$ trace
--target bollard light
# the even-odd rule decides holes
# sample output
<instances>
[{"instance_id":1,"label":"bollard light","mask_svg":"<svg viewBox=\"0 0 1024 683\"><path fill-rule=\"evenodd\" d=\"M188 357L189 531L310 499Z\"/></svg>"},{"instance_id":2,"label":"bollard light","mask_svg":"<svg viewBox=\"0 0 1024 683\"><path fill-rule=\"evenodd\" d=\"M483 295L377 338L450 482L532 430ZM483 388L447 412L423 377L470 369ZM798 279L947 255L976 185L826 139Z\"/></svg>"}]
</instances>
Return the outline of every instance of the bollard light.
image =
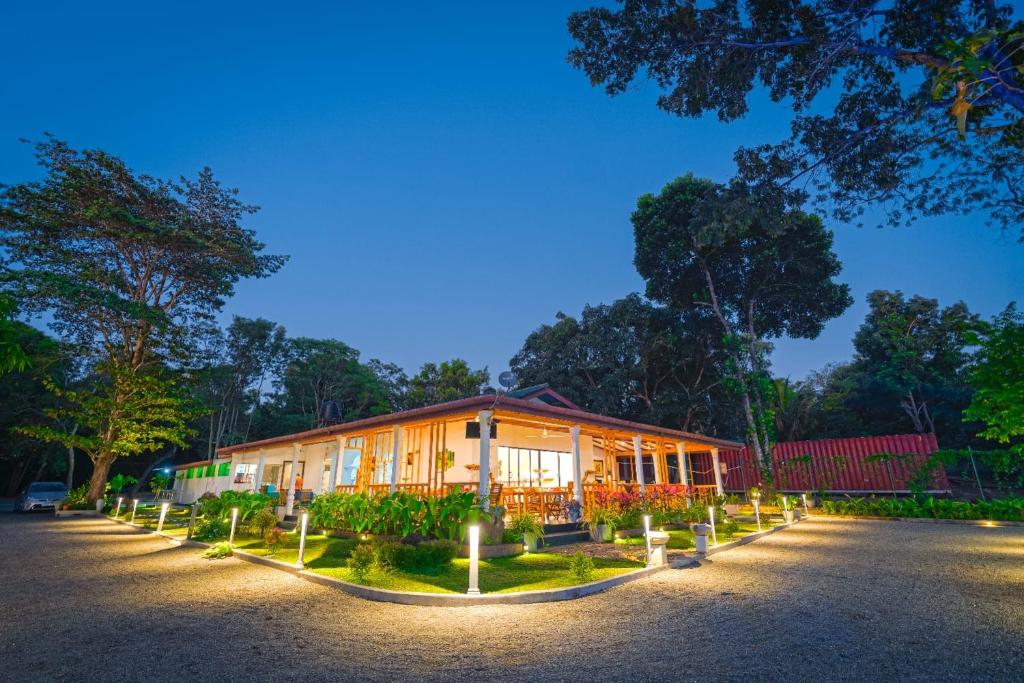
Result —
<instances>
[{"instance_id":1,"label":"bollard light","mask_svg":"<svg viewBox=\"0 0 1024 683\"><path fill-rule=\"evenodd\" d=\"M120 511L121 504L122 506L123 497L118 497L117 501L117 505L116 505L114 518L116 519L119 515Z\"/></svg>"},{"instance_id":2,"label":"bollard light","mask_svg":"<svg viewBox=\"0 0 1024 683\"><path fill-rule=\"evenodd\" d=\"M758 532L762 531L761 522L759 508L759 497L755 497L753 501L757 525Z\"/></svg>"},{"instance_id":3,"label":"bollard light","mask_svg":"<svg viewBox=\"0 0 1024 683\"><path fill-rule=\"evenodd\" d=\"M300 527L300 541L298 555L297 565L301 570L304 566L304 551L308 521L308 511L303 511L301 516Z\"/></svg>"},{"instance_id":4,"label":"bollard light","mask_svg":"<svg viewBox=\"0 0 1024 683\"><path fill-rule=\"evenodd\" d=\"M644 534L647 557L647 564L649 565L651 561L652 548L650 538L650 530L651 516L647 514L643 515L644 530Z\"/></svg>"},{"instance_id":5,"label":"bollard light","mask_svg":"<svg viewBox=\"0 0 1024 683\"><path fill-rule=\"evenodd\" d=\"M479 595L479 540L480 528L478 524L473 524L468 527L469 553L469 584L467 593L471 595Z\"/></svg>"},{"instance_id":6,"label":"bollard light","mask_svg":"<svg viewBox=\"0 0 1024 683\"><path fill-rule=\"evenodd\" d=\"M193 531L194 529L197 512L199 505L198 500L191 505L191 510L189 524L186 537L187 540L191 540L193 536Z\"/></svg>"},{"instance_id":7,"label":"bollard light","mask_svg":"<svg viewBox=\"0 0 1024 683\"><path fill-rule=\"evenodd\" d=\"M712 545L715 546L717 545L717 535L715 527L714 506L710 504L708 507L710 523L712 539Z\"/></svg>"},{"instance_id":8,"label":"bollard light","mask_svg":"<svg viewBox=\"0 0 1024 683\"><path fill-rule=\"evenodd\" d=\"M134 524L134 522L139 501L138 499L134 499L133 502L133 506L131 518L131 523Z\"/></svg>"},{"instance_id":9,"label":"bollard light","mask_svg":"<svg viewBox=\"0 0 1024 683\"><path fill-rule=\"evenodd\" d=\"M805 509L805 513L808 517L809 515L809 508L807 494L803 492L802 496L803 504Z\"/></svg>"},{"instance_id":10,"label":"bollard light","mask_svg":"<svg viewBox=\"0 0 1024 683\"><path fill-rule=\"evenodd\" d=\"M229 544L233 545L233 540L235 533L236 528L239 509L236 507L232 507L232 518L229 536ZM300 560L301 558L301 552L300 554Z\"/></svg>"},{"instance_id":11,"label":"bollard light","mask_svg":"<svg viewBox=\"0 0 1024 683\"><path fill-rule=\"evenodd\" d=\"M164 502L161 506L161 510L156 531L160 533L164 524L166 516L169 506L169 502Z\"/></svg>"}]
</instances>

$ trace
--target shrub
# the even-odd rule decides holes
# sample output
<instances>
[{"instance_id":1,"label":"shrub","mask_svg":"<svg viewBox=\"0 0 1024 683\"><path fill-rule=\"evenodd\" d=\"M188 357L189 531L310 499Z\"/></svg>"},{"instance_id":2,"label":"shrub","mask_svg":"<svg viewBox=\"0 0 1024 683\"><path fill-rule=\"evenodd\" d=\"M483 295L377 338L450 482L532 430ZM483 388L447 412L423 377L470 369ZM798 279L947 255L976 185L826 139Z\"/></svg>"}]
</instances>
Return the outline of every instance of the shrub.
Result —
<instances>
[{"instance_id":1,"label":"shrub","mask_svg":"<svg viewBox=\"0 0 1024 683\"><path fill-rule=\"evenodd\" d=\"M229 522L221 518L207 518L202 521L195 530L194 537L198 540L214 540L228 536L230 532Z\"/></svg>"},{"instance_id":2,"label":"shrub","mask_svg":"<svg viewBox=\"0 0 1024 683\"><path fill-rule=\"evenodd\" d=\"M734 519L730 518L721 526L724 535L728 538L734 537L739 532L739 524Z\"/></svg>"},{"instance_id":3,"label":"shrub","mask_svg":"<svg viewBox=\"0 0 1024 683\"><path fill-rule=\"evenodd\" d=\"M543 538L544 534L543 525L532 515L528 513L518 513L511 518L510 524L505 528L515 534L516 539L521 541L526 534L531 534L538 538Z\"/></svg>"},{"instance_id":4,"label":"shrub","mask_svg":"<svg viewBox=\"0 0 1024 683\"><path fill-rule=\"evenodd\" d=\"M230 544L226 542L220 542L207 549L204 553L204 557L211 559L221 559L232 556L233 550Z\"/></svg>"},{"instance_id":5,"label":"shrub","mask_svg":"<svg viewBox=\"0 0 1024 683\"><path fill-rule=\"evenodd\" d=\"M577 580L581 583L586 583L592 580L595 567L593 559L584 554L582 550L578 550L570 559L569 566L570 571Z\"/></svg>"},{"instance_id":6,"label":"shrub","mask_svg":"<svg viewBox=\"0 0 1024 683\"><path fill-rule=\"evenodd\" d=\"M436 573L448 566L457 555L458 549L458 544L449 540L435 540L422 542L416 545L403 543L387 542L377 544L374 549L374 557L375 565L382 571L388 571L394 569L417 573Z\"/></svg>"},{"instance_id":7,"label":"shrub","mask_svg":"<svg viewBox=\"0 0 1024 683\"><path fill-rule=\"evenodd\" d=\"M77 488L70 490L62 503L66 505L71 509L85 509L89 507L87 497L89 483L86 483Z\"/></svg>"},{"instance_id":8,"label":"shrub","mask_svg":"<svg viewBox=\"0 0 1024 683\"><path fill-rule=\"evenodd\" d=\"M458 554L458 543L444 539L424 542L415 547L416 551L414 555L415 562L414 567L424 570L431 571L439 570L451 564Z\"/></svg>"},{"instance_id":9,"label":"shrub","mask_svg":"<svg viewBox=\"0 0 1024 683\"><path fill-rule=\"evenodd\" d=\"M368 544L359 544L352 552L347 563L351 571L353 577L360 583L365 582L376 561L376 554L374 548Z\"/></svg>"},{"instance_id":10,"label":"shrub","mask_svg":"<svg viewBox=\"0 0 1024 683\"><path fill-rule=\"evenodd\" d=\"M269 550L270 554L275 554L283 543L285 538L285 534L284 530L276 527L271 527L265 531L262 538L265 547Z\"/></svg>"},{"instance_id":11,"label":"shrub","mask_svg":"<svg viewBox=\"0 0 1024 683\"><path fill-rule=\"evenodd\" d=\"M383 542L377 544L373 547L374 553L374 562L377 568L382 571L389 571L393 569L403 568L411 563L411 555L415 552L416 546L407 544L392 542Z\"/></svg>"},{"instance_id":12,"label":"shrub","mask_svg":"<svg viewBox=\"0 0 1024 683\"><path fill-rule=\"evenodd\" d=\"M469 517L476 498L473 492L454 491L445 496L436 497L404 492L371 496L365 493L335 493L316 496L309 507L313 527L379 535L396 535L404 537L414 534L432 538L442 538L457 540L461 537L462 529Z\"/></svg>"},{"instance_id":13,"label":"shrub","mask_svg":"<svg viewBox=\"0 0 1024 683\"><path fill-rule=\"evenodd\" d=\"M268 531L276 526L278 521L277 516L270 508L265 508L253 516L249 521L247 527L251 533L261 538L265 537Z\"/></svg>"}]
</instances>

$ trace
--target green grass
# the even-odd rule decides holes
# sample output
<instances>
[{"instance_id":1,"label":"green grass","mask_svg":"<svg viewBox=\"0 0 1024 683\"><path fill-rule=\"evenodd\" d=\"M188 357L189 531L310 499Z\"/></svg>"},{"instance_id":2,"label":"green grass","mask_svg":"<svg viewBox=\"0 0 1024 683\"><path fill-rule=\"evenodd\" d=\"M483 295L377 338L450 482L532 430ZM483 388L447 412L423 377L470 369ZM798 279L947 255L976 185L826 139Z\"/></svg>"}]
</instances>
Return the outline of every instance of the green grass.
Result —
<instances>
[{"instance_id":1,"label":"green grass","mask_svg":"<svg viewBox=\"0 0 1024 683\"><path fill-rule=\"evenodd\" d=\"M672 550L689 550L695 547L694 535L689 529L669 530L668 533L670 537L666 548ZM737 530L732 536L726 535L723 524L716 524L716 530L719 543L729 542L757 532L757 524L743 522L737 524ZM615 543L620 545L635 546L645 546L645 539L641 537L616 539ZM762 530L769 527L762 519Z\"/></svg>"},{"instance_id":2,"label":"green grass","mask_svg":"<svg viewBox=\"0 0 1024 683\"><path fill-rule=\"evenodd\" d=\"M338 538L316 534L307 534L304 555L304 565L309 568L344 566L352 550L357 544L356 539ZM291 532L282 535L283 542L275 553L264 547L262 540L250 535L236 535L235 546L241 550L256 555L265 556L282 562L293 563L298 562L299 535Z\"/></svg>"},{"instance_id":3,"label":"green grass","mask_svg":"<svg viewBox=\"0 0 1024 683\"><path fill-rule=\"evenodd\" d=\"M531 553L517 556L480 561L479 575L480 589L482 593L501 593L569 587L581 583L569 570L570 557L544 553ZM402 571L372 572L363 585L389 590L436 593L465 593L468 587L469 560L457 558L451 565L436 575L422 574ZM609 578L643 567L641 563L616 559L594 558L595 569L591 581ZM331 567L310 568L316 573L354 583L359 583L345 565Z\"/></svg>"}]
</instances>

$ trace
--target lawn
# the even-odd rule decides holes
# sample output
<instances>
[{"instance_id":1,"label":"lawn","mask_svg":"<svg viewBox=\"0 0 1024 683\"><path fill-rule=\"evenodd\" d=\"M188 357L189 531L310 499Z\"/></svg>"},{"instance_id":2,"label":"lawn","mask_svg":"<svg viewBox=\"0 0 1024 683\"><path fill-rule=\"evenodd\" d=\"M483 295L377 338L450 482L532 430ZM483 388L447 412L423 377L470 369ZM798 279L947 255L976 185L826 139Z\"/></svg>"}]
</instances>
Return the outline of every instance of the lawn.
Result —
<instances>
[{"instance_id":1,"label":"lawn","mask_svg":"<svg viewBox=\"0 0 1024 683\"><path fill-rule=\"evenodd\" d=\"M721 543L733 541L758 531L756 523L739 522L731 535L727 533L725 524L716 524L717 540ZM667 546L668 550L689 550L695 547L694 535L689 529L669 530L668 533L670 537ZM637 546L644 546L646 540L642 537L616 539L615 543L620 545ZM762 530L770 528L766 520L762 519Z\"/></svg>"}]
</instances>

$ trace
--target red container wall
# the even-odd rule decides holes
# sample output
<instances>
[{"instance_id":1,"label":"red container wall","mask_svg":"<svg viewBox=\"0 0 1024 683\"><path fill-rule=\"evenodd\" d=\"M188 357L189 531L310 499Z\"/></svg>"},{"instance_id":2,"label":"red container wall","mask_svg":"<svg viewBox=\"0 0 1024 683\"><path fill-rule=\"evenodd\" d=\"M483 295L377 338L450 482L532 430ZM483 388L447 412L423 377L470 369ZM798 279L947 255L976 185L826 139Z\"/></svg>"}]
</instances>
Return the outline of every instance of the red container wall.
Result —
<instances>
[{"instance_id":1,"label":"red container wall","mask_svg":"<svg viewBox=\"0 0 1024 683\"><path fill-rule=\"evenodd\" d=\"M826 490L836 492L908 492L910 481L918 469L938 447L934 434L912 434L778 443L772 453L772 469L777 489L787 491ZM724 481L727 491L744 491L761 480L749 446L741 450L722 451L719 456L728 468ZM949 485L945 472L940 466L933 474L932 490L947 490Z\"/></svg>"}]
</instances>

